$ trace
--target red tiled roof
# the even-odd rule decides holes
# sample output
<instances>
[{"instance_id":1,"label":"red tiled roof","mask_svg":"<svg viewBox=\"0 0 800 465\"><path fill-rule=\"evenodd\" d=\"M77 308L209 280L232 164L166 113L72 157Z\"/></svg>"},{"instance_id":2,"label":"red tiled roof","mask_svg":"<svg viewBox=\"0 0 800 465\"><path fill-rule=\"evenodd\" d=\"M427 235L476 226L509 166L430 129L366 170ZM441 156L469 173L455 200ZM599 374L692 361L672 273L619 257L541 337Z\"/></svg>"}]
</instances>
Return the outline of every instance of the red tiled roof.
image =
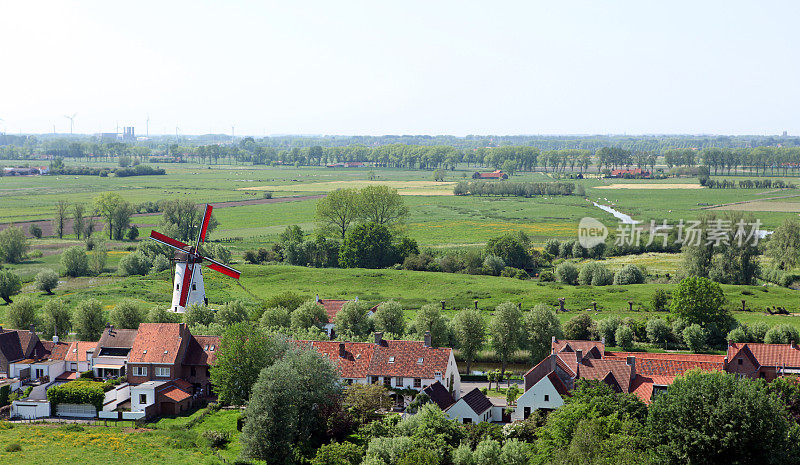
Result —
<instances>
[{"instance_id":1,"label":"red tiled roof","mask_svg":"<svg viewBox=\"0 0 800 465\"><path fill-rule=\"evenodd\" d=\"M763 366L773 366L800 367L800 347L786 344L768 344L746 343L729 343L727 354L729 361L733 360L739 353L740 351L745 350L750 352L758 365Z\"/></svg>"},{"instance_id":2,"label":"red tiled roof","mask_svg":"<svg viewBox=\"0 0 800 465\"><path fill-rule=\"evenodd\" d=\"M630 392L631 374L631 367L625 361L584 358L583 362L580 364L578 376L582 378L600 380L607 380L610 373L612 375L622 392Z\"/></svg>"},{"instance_id":3,"label":"red tiled roof","mask_svg":"<svg viewBox=\"0 0 800 465\"><path fill-rule=\"evenodd\" d=\"M562 396L570 396L569 391L553 370L547 376L558 393Z\"/></svg>"},{"instance_id":4,"label":"red tiled roof","mask_svg":"<svg viewBox=\"0 0 800 465\"><path fill-rule=\"evenodd\" d=\"M418 341L383 340L380 345L375 345L373 356L367 372L367 375L424 378L434 378L437 371L444 377L447 368L452 349L446 348L425 347L424 342Z\"/></svg>"},{"instance_id":5,"label":"red tiled roof","mask_svg":"<svg viewBox=\"0 0 800 465\"><path fill-rule=\"evenodd\" d=\"M323 306L328 316L328 321L333 322L336 315L349 300L320 299L319 298L318 303Z\"/></svg>"},{"instance_id":6,"label":"red tiled roof","mask_svg":"<svg viewBox=\"0 0 800 465\"><path fill-rule=\"evenodd\" d=\"M97 346L97 342L80 341L76 341L71 343L67 354L65 360L68 361L80 362L84 362L88 361L86 352L88 350L92 350Z\"/></svg>"},{"instance_id":7,"label":"red tiled roof","mask_svg":"<svg viewBox=\"0 0 800 465\"><path fill-rule=\"evenodd\" d=\"M77 379L77 372L73 371L66 371L56 377L57 382L58 381L69 381Z\"/></svg>"},{"instance_id":8,"label":"red tiled roof","mask_svg":"<svg viewBox=\"0 0 800 465\"><path fill-rule=\"evenodd\" d=\"M595 358L602 358L605 351L605 344L601 341L571 340L556 340L551 343L551 347L556 353L567 352L574 352L580 349L583 353L584 358L585 357L591 354Z\"/></svg>"},{"instance_id":9,"label":"red tiled roof","mask_svg":"<svg viewBox=\"0 0 800 465\"><path fill-rule=\"evenodd\" d=\"M141 323L129 355L128 363L150 363L173 364L177 362L184 333L188 331L183 323Z\"/></svg>"},{"instance_id":10,"label":"red tiled roof","mask_svg":"<svg viewBox=\"0 0 800 465\"><path fill-rule=\"evenodd\" d=\"M348 342L326 341L297 341L301 344L306 344L329 358L338 367L341 377L354 379L359 378L366 378L369 365L373 355L375 344L371 343ZM344 344L345 355L342 358L339 354L340 344Z\"/></svg>"},{"instance_id":11,"label":"red tiled roof","mask_svg":"<svg viewBox=\"0 0 800 465\"><path fill-rule=\"evenodd\" d=\"M173 380L172 383L176 385L179 388L188 392L192 390L193 389L193 385L189 382L183 379L178 378L178 379Z\"/></svg>"},{"instance_id":12,"label":"red tiled roof","mask_svg":"<svg viewBox=\"0 0 800 465\"><path fill-rule=\"evenodd\" d=\"M191 395L176 386L171 386L166 389L159 392L164 396L176 402L180 402L191 397Z\"/></svg>"},{"instance_id":13,"label":"red tiled roof","mask_svg":"<svg viewBox=\"0 0 800 465\"><path fill-rule=\"evenodd\" d=\"M645 376L662 376L673 377L681 375L692 369L700 369L706 371L724 371L724 362L725 356L719 355L686 354L664 353L656 354L642 353L616 352L618 353L607 353L604 359L626 361L628 356L635 356L635 373Z\"/></svg>"},{"instance_id":14,"label":"red tiled roof","mask_svg":"<svg viewBox=\"0 0 800 465\"><path fill-rule=\"evenodd\" d=\"M70 354L70 350L74 343L67 343L63 342L55 343L47 341L41 341L46 350L50 352L49 358L52 360L66 360Z\"/></svg>"},{"instance_id":15,"label":"red tiled roof","mask_svg":"<svg viewBox=\"0 0 800 465\"><path fill-rule=\"evenodd\" d=\"M216 360L216 354L219 348L220 336L191 336L186 352L186 355L183 362L184 365L205 365L210 366L214 364Z\"/></svg>"},{"instance_id":16,"label":"red tiled roof","mask_svg":"<svg viewBox=\"0 0 800 465\"><path fill-rule=\"evenodd\" d=\"M674 381L675 377L663 376L644 376L638 375L631 385L631 392L642 400L646 404L650 404L652 401L653 385L670 386Z\"/></svg>"}]
</instances>

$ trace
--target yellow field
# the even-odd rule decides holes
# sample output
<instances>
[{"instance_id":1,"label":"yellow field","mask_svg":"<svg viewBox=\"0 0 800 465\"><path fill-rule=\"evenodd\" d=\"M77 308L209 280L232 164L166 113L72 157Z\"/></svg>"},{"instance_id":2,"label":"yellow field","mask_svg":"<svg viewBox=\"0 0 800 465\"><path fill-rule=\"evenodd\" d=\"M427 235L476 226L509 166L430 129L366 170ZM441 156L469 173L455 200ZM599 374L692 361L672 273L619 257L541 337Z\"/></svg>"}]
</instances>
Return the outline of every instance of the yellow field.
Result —
<instances>
[{"instance_id":1,"label":"yellow field","mask_svg":"<svg viewBox=\"0 0 800 465\"><path fill-rule=\"evenodd\" d=\"M328 192L342 188L360 188L372 185L385 185L392 188L397 189L399 194L404 195L453 195L452 189L456 182L418 181L389 181L350 180L346 181L332 181L313 183L301 183L285 185L272 185L241 188L238 190L277 191L312 192Z\"/></svg>"},{"instance_id":2,"label":"yellow field","mask_svg":"<svg viewBox=\"0 0 800 465\"><path fill-rule=\"evenodd\" d=\"M782 201L778 202L766 201L755 201L738 204L728 205L712 208L712 210L754 211L767 212L800 212L800 202L794 202Z\"/></svg>"},{"instance_id":3,"label":"yellow field","mask_svg":"<svg viewBox=\"0 0 800 465\"><path fill-rule=\"evenodd\" d=\"M698 184L678 183L619 183L603 186L594 187L597 189L703 189L704 187Z\"/></svg>"}]
</instances>

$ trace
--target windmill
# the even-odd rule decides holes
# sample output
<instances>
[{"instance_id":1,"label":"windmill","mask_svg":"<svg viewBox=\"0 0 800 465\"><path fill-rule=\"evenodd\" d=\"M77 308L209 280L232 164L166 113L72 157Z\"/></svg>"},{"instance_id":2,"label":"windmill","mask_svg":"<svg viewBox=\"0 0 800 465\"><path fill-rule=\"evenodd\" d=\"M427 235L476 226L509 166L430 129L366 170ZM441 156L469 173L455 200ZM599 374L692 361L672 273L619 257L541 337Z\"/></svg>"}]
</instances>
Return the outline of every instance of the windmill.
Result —
<instances>
[{"instance_id":1,"label":"windmill","mask_svg":"<svg viewBox=\"0 0 800 465\"><path fill-rule=\"evenodd\" d=\"M77 114L78 113L75 113L70 116L68 115L64 115L64 117L70 120L70 135L74 134L73 133L73 129L74 119Z\"/></svg>"},{"instance_id":2,"label":"windmill","mask_svg":"<svg viewBox=\"0 0 800 465\"><path fill-rule=\"evenodd\" d=\"M194 247L152 230L150 238L160 243L176 250L174 260L176 265L171 310L177 313L184 313L187 305L192 304L207 305L201 266L201 262L210 262L207 266L211 269L238 280L240 276L240 272L228 266L200 254L200 244L204 243L213 206L207 204L196 242Z\"/></svg>"}]
</instances>

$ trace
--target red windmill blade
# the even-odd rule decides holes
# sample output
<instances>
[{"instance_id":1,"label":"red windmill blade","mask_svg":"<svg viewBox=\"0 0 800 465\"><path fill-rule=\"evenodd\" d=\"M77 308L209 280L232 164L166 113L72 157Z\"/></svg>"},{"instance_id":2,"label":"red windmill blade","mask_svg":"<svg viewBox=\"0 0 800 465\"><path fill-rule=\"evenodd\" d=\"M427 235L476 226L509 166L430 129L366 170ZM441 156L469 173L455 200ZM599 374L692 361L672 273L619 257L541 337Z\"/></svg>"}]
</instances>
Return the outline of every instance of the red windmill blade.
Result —
<instances>
[{"instance_id":1,"label":"red windmill blade","mask_svg":"<svg viewBox=\"0 0 800 465\"><path fill-rule=\"evenodd\" d=\"M196 244L193 248L187 244L169 237L156 231L151 231L150 238L160 243L178 251L185 257L185 267L180 290L179 306L185 307L189 296L194 275L193 275L195 264L199 265L204 261L210 262L208 266L211 269L238 280L240 276L240 272L233 268L210 258L200 255L199 251L200 244L205 242L208 227L210 220L212 210L212 206L207 204L205 210L198 234Z\"/></svg>"}]
</instances>

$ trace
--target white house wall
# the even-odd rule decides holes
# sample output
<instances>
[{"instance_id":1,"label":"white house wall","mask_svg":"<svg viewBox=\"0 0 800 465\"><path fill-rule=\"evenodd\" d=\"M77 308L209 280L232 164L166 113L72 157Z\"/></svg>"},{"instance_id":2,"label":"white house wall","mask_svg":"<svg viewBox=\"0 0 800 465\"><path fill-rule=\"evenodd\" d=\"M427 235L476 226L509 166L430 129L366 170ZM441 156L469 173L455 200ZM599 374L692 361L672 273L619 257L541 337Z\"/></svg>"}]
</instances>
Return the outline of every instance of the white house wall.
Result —
<instances>
[{"instance_id":1,"label":"white house wall","mask_svg":"<svg viewBox=\"0 0 800 465\"><path fill-rule=\"evenodd\" d=\"M462 398L445 411L446 416L451 419L456 420L460 423L464 423L463 419L467 418L470 419L472 423L477 423L482 422L486 412L481 413L479 417ZM491 411L491 408L487 409L487 411L490 415Z\"/></svg>"},{"instance_id":2,"label":"white house wall","mask_svg":"<svg viewBox=\"0 0 800 465\"><path fill-rule=\"evenodd\" d=\"M517 401L517 405L515 410L511 415L511 421L524 420L524 415L525 407L529 407L532 415L539 408L550 409L555 409L564 405L563 399L553 385L549 378L545 376L524 393ZM546 395L548 396L548 400L544 401Z\"/></svg>"}]
</instances>

